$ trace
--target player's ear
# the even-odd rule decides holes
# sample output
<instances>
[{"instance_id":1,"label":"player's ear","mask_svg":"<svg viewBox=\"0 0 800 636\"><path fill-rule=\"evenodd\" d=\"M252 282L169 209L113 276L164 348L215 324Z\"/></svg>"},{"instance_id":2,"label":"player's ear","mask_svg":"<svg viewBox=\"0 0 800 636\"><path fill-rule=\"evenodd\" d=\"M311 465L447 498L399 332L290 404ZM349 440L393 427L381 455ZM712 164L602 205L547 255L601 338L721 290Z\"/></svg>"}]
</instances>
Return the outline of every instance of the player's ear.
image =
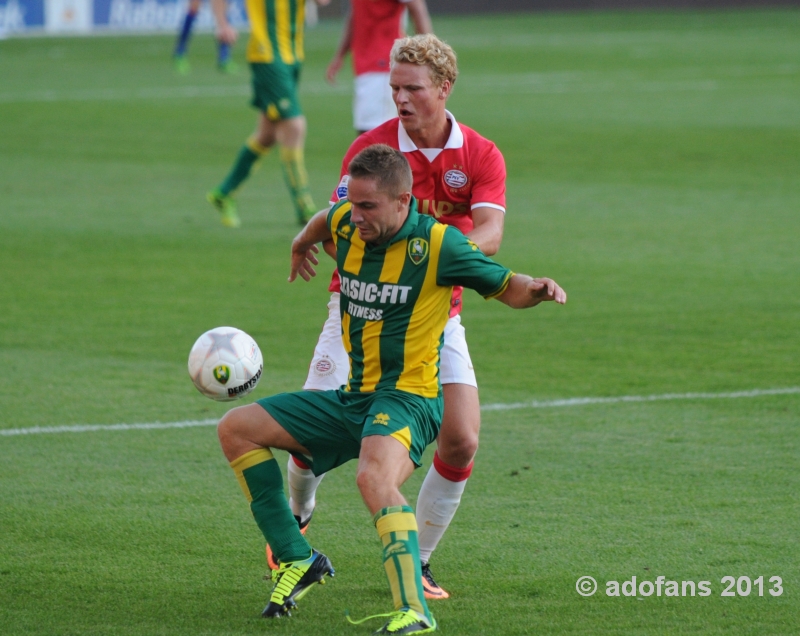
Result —
<instances>
[{"instance_id":1,"label":"player's ear","mask_svg":"<svg viewBox=\"0 0 800 636\"><path fill-rule=\"evenodd\" d=\"M400 207L405 208L409 206L411 198L411 192L404 192L399 195L398 200Z\"/></svg>"},{"instance_id":2,"label":"player's ear","mask_svg":"<svg viewBox=\"0 0 800 636\"><path fill-rule=\"evenodd\" d=\"M448 80L444 80L440 87L440 98L447 99L452 91L452 83Z\"/></svg>"}]
</instances>

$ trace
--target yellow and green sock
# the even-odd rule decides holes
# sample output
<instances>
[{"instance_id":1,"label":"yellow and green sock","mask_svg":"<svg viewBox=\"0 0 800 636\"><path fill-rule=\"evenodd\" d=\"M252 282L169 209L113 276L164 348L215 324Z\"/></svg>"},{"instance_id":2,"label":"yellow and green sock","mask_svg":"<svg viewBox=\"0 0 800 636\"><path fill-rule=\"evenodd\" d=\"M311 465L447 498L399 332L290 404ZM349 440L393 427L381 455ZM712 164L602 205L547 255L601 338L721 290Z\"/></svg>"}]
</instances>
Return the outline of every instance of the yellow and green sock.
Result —
<instances>
[{"instance_id":1,"label":"yellow and green sock","mask_svg":"<svg viewBox=\"0 0 800 636\"><path fill-rule=\"evenodd\" d=\"M261 146L254 137L250 137L240 150L238 155L230 172L217 189L225 196L236 190L249 176L255 164L269 151L268 147Z\"/></svg>"},{"instance_id":2,"label":"yellow and green sock","mask_svg":"<svg viewBox=\"0 0 800 636\"><path fill-rule=\"evenodd\" d=\"M254 518L277 559L284 563L306 559L311 553L311 547L301 533L284 494L282 475L277 462L269 449L262 448L248 452L232 462L230 464L249 503Z\"/></svg>"},{"instance_id":3,"label":"yellow and green sock","mask_svg":"<svg viewBox=\"0 0 800 636\"><path fill-rule=\"evenodd\" d=\"M307 173L304 162L303 148L280 147L280 159L282 164L285 181L290 192L298 220L303 223L309 220L316 211L310 192Z\"/></svg>"},{"instance_id":4,"label":"yellow and green sock","mask_svg":"<svg viewBox=\"0 0 800 636\"><path fill-rule=\"evenodd\" d=\"M421 570L416 519L412 508L408 506L394 506L381 509L373 518L377 530L382 542L384 566L391 590L395 609L409 608L432 620L424 595L421 576Z\"/></svg>"}]
</instances>

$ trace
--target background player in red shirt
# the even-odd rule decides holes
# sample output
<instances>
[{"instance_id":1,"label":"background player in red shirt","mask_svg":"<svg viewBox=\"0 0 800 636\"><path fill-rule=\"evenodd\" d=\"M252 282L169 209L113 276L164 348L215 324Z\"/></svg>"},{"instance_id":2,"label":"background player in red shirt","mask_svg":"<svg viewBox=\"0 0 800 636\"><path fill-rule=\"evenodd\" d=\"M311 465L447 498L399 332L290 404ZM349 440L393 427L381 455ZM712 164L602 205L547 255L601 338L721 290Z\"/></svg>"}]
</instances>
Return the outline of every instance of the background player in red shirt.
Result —
<instances>
[{"instance_id":1,"label":"background player in red shirt","mask_svg":"<svg viewBox=\"0 0 800 636\"><path fill-rule=\"evenodd\" d=\"M327 69L326 77L332 85L348 51L352 54L354 73L353 126L360 133L370 130L396 116L396 111L389 82L390 53L395 40L405 35L403 25L406 7L417 35L432 32L432 24L425 0L351 0L348 15L339 45L334 56Z\"/></svg>"},{"instance_id":2,"label":"background player in red shirt","mask_svg":"<svg viewBox=\"0 0 800 636\"><path fill-rule=\"evenodd\" d=\"M505 163L496 145L457 121L445 106L457 76L456 55L450 46L428 33L398 40L392 48L390 82L398 117L357 138L343 159L341 180L332 197L333 203L347 196L347 164L362 148L382 142L402 151L413 169L413 195L417 198L420 212L435 215L441 222L459 227L486 255L496 254L502 240L505 210ZM433 464L421 488L416 507L424 585L427 599L448 598L448 593L435 583L427 562L457 510L478 446L480 412L477 385L460 319L461 289L454 290L441 356L440 375L444 396L444 416ZM304 389L325 391L346 384L350 364L341 339L338 273L334 273L328 317L317 345ZM290 457L288 471L291 507L304 530L314 509L316 489L321 479Z\"/></svg>"}]
</instances>

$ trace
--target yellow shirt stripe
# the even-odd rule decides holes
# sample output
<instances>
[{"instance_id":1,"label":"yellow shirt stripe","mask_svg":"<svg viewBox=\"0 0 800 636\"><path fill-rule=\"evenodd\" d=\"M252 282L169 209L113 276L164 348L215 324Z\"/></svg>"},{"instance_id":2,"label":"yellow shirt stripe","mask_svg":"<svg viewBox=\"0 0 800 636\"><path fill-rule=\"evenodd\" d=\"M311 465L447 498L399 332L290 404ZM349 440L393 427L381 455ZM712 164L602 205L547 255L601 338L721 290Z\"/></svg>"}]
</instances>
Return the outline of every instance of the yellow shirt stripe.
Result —
<instances>
[{"instance_id":1,"label":"yellow shirt stripe","mask_svg":"<svg viewBox=\"0 0 800 636\"><path fill-rule=\"evenodd\" d=\"M246 52L247 61L251 62L272 63L274 60L274 51L267 32L267 17L266 3L262 0L246 0L246 8L251 28L251 33Z\"/></svg>"},{"instance_id":2,"label":"yellow shirt stripe","mask_svg":"<svg viewBox=\"0 0 800 636\"><path fill-rule=\"evenodd\" d=\"M348 357L352 350L352 345L350 339L350 321L351 319L349 314L345 312L342 317L341 321L343 345ZM350 391L350 380L352 377L352 362L350 359L351 369L348 377L348 381L346 389Z\"/></svg>"},{"instance_id":3,"label":"yellow shirt stripe","mask_svg":"<svg viewBox=\"0 0 800 636\"><path fill-rule=\"evenodd\" d=\"M361 341L364 358L361 392L371 392L375 390L377 384L381 377L382 373L380 354L380 337L384 321L380 321L367 321L363 328Z\"/></svg>"},{"instance_id":4,"label":"yellow shirt stripe","mask_svg":"<svg viewBox=\"0 0 800 636\"><path fill-rule=\"evenodd\" d=\"M437 397L439 392L437 374L439 358L438 345L439 339L437 334L441 334L448 319L452 288L437 286L437 272L442 243L447 226L437 223L431 228L429 262L422 288L410 319L405 339L404 368L397 381L396 388L429 398Z\"/></svg>"},{"instance_id":5,"label":"yellow shirt stripe","mask_svg":"<svg viewBox=\"0 0 800 636\"><path fill-rule=\"evenodd\" d=\"M346 256L343 268L345 271L357 276L360 272L365 249L365 244L358 234L357 230L353 230L350 240L351 242L351 246Z\"/></svg>"},{"instance_id":6,"label":"yellow shirt stripe","mask_svg":"<svg viewBox=\"0 0 800 636\"><path fill-rule=\"evenodd\" d=\"M403 239L390 246L386 252L385 258L381 273L379 277L379 282L398 284L406 257L408 239Z\"/></svg>"},{"instance_id":7,"label":"yellow shirt stripe","mask_svg":"<svg viewBox=\"0 0 800 636\"><path fill-rule=\"evenodd\" d=\"M338 245L338 236L337 231L344 215L348 213L353 205L348 201L340 206L334 213L331 219L330 227L334 244L334 245Z\"/></svg>"},{"instance_id":8,"label":"yellow shirt stripe","mask_svg":"<svg viewBox=\"0 0 800 636\"><path fill-rule=\"evenodd\" d=\"M304 61L304 38L305 8L305 4L304 0L297 0L297 5L295 28L295 54L298 61L300 62Z\"/></svg>"},{"instance_id":9,"label":"yellow shirt stripe","mask_svg":"<svg viewBox=\"0 0 800 636\"><path fill-rule=\"evenodd\" d=\"M292 48L292 39L291 32L292 26L289 0L275 0L276 22L276 37L280 56L282 61L286 64L295 64L295 57ZM298 4L305 1L299 0Z\"/></svg>"}]
</instances>

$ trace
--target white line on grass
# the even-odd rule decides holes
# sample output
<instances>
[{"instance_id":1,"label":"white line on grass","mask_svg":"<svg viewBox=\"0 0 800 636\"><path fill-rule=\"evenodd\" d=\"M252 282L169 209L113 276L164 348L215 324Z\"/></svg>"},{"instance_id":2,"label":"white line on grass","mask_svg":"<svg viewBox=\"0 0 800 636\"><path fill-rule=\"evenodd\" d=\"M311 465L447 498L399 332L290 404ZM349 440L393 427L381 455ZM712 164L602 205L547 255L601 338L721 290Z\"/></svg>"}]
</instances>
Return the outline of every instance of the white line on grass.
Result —
<instances>
[{"instance_id":1,"label":"white line on grass","mask_svg":"<svg viewBox=\"0 0 800 636\"><path fill-rule=\"evenodd\" d=\"M696 393L666 394L643 396L593 397L582 397L543 401L532 400L534 401L503 404L492 404L484 405L480 408L485 411L495 411L531 408L543 408L586 405L595 404L632 403L677 400L737 399L741 398L800 393L800 387L787 387L789 388L765 389L757 389L744 391L721 393Z\"/></svg>"},{"instance_id":2,"label":"white line on grass","mask_svg":"<svg viewBox=\"0 0 800 636\"><path fill-rule=\"evenodd\" d=\"M490 404L481 406L482 411L498 411L522 409L548 408L600 404L633 403L679 400L731 399L790 394L800 394L800 387L787 387L789 388L761 389L721 393L696 393L666 394L642 396L594 397L584 397L542 401L535 400L526 402ZM55 433L77 433L86 432L185 428L216 425L218 418L163 423L159 422L134 424L90 425L74 425L50 427L35 427L19 429L8 429L0 430L0 436L10 436Z\"/></svg>"}]
</instances>

